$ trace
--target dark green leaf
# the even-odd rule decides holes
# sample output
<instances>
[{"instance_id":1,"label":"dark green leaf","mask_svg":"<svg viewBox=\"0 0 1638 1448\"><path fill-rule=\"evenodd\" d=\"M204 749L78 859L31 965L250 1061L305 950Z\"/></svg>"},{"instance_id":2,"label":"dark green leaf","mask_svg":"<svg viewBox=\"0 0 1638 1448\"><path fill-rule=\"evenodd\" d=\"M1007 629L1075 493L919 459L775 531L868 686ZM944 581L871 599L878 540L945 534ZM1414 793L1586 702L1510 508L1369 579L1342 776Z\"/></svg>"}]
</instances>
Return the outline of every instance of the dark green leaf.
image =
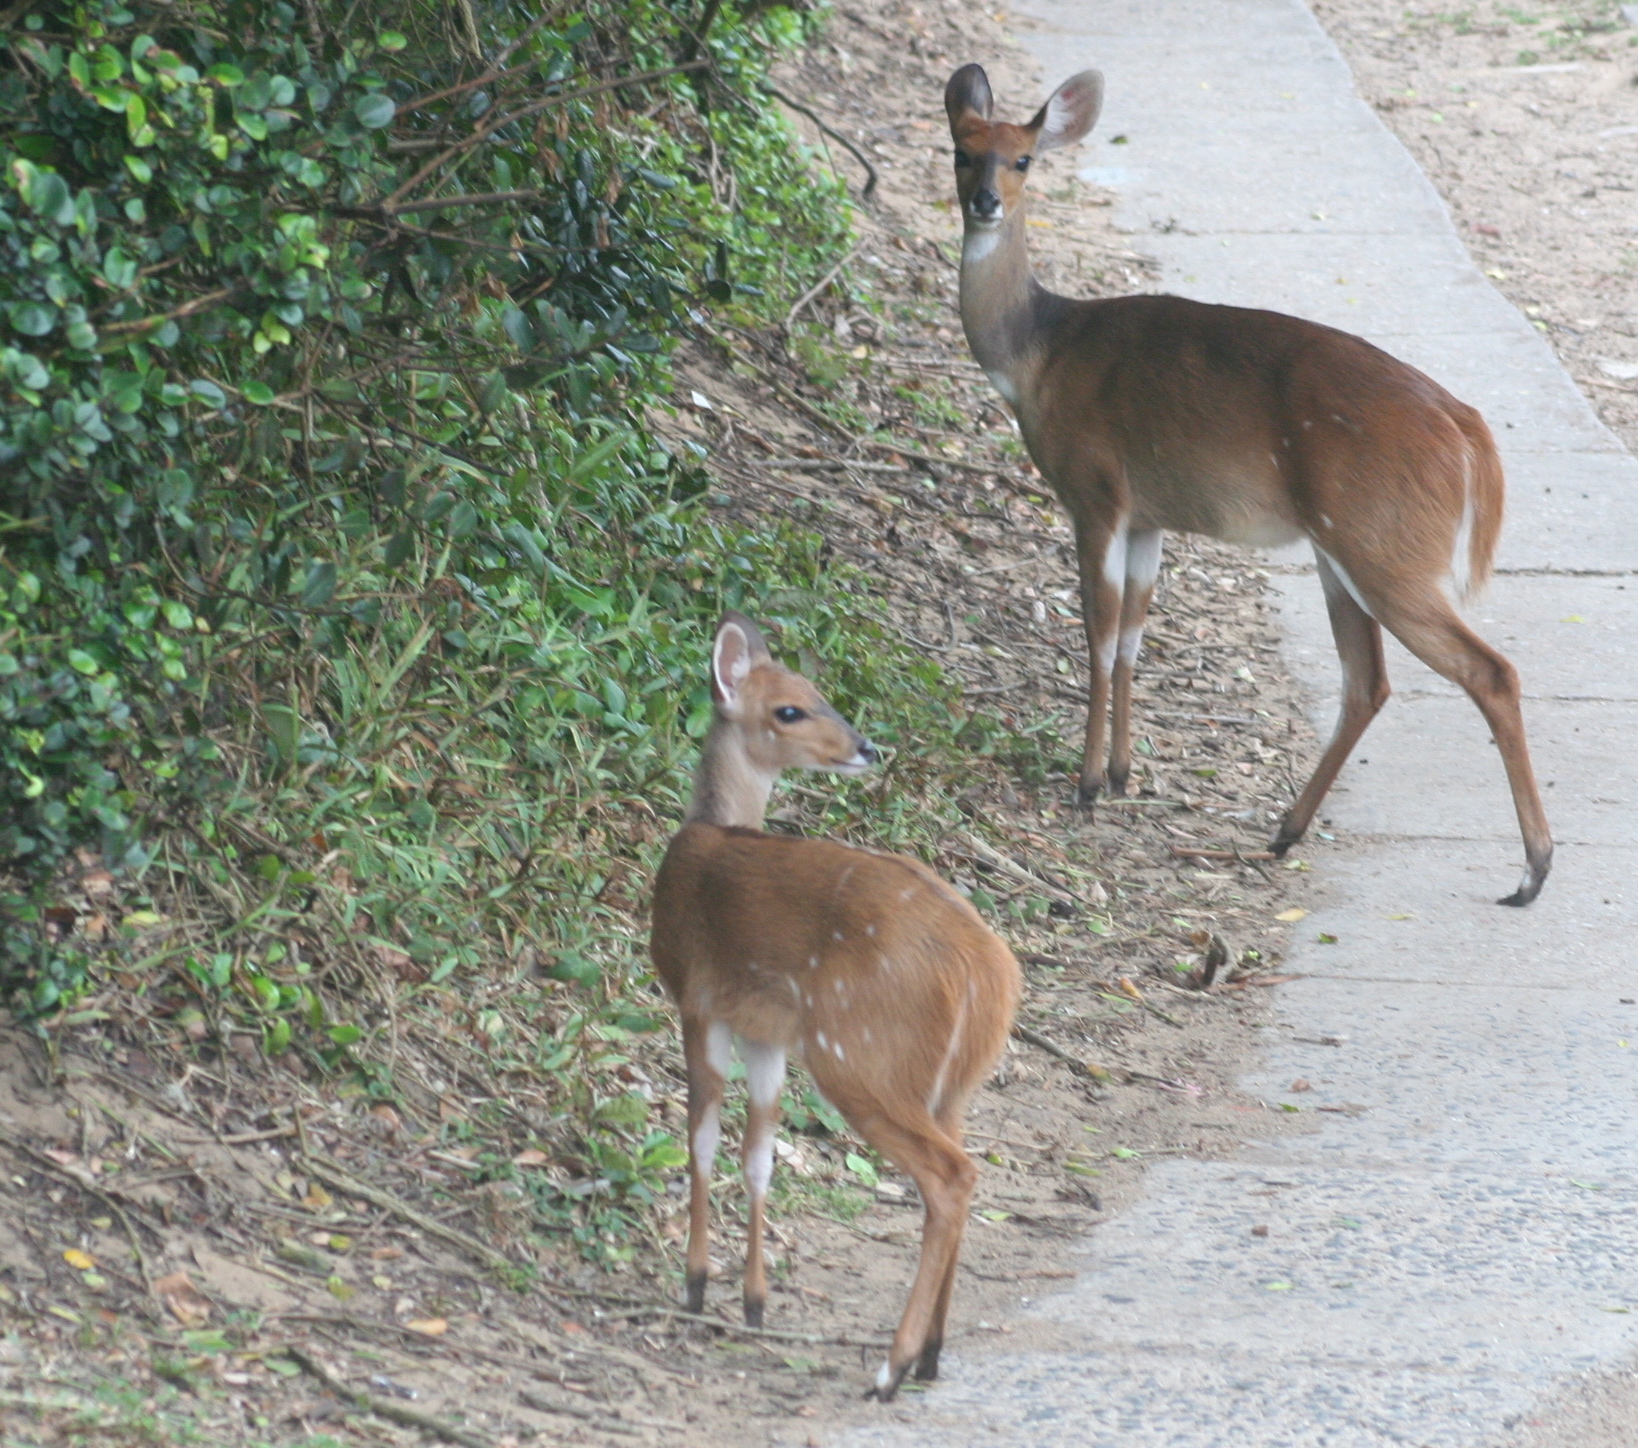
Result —
<instances>
[{"instance_id":1,"label":"dark green leaf","mask_svg":"<svg viewBox=\"0 0 1638 1448\"><path fill-rule=\"evenodd\" d=\"M336 589L338 576L336 563L325 560L314 562L309 568L303 585L301 597L302 606L311 609L321 608L329 603Z\"/></svg>"},{"instance_id":2,"label":"dark green leaf","mask_svg":"<svg viewBox=\"0 0 1638 1448\"><path fill-rule=\"evenodd\" d=\"M379 129L391 124L396 114L396 106L390 98L380 93L374 93L360 98L354 103L353 112L359 123L368 129Z\"/></svg>"}]
</instances>

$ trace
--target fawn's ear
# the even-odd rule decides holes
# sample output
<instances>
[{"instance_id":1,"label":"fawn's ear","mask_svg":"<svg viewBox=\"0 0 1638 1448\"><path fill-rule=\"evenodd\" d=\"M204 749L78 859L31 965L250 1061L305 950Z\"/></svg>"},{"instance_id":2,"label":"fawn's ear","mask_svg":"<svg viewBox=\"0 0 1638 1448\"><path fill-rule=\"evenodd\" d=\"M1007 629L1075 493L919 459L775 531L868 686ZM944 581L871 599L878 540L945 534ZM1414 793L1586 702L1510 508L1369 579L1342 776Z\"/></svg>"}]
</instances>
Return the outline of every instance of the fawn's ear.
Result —
<instances>
[{"instance_id":1,"label":"fawn's ear","mask_svg":"<svg viewBox=\"0 0 1638 1448\"><path fill-rule=\"evenodd\" d=\"M769 661L771 656L761 633L751 621L740 614L730 611L724 614L719 624L712 655L712 698L721 709L731 712L737 709L741 686L755 665Z\"/></svg>"},{"instance_id":2,"label":"fawn's ear","mask_svg":"<svg viewBox=\"0 0 1638 1448\"><path fill-rule=\"evenodd\" d=\"M1094 126L1100 112L1103 94L1103 78L1101 72L1088 70L1073 76L1060 85L1025 128L1037 132L1035 151L1042 152L1073 144L1083 138Z\"/></svg>"},{"instance_id":3,"label":"fawn's ear","mask_svg":"<svg viewBox=\"0 0 1638 1448\"><path fill-rule=\"evenodd\" d=\"M986 121L990 120L993 104L992 93L984 70L978 64L968 64L955 72L947 84L945 94L945 106L952 130L967 114L974 114Z\"/></svg>"}]
</instances>

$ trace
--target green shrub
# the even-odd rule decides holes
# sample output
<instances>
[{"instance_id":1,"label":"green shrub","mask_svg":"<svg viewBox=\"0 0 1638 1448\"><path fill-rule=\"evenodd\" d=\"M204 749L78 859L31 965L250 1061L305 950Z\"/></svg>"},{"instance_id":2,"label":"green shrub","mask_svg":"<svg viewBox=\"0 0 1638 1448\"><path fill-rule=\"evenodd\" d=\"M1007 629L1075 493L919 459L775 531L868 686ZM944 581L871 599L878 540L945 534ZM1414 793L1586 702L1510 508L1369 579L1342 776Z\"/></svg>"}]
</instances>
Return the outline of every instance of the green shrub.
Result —
<instances>
[{"instance_id":1,"label":"green shrub","mask_svg":"<svg viewBox=\"0 0 1638 1448\"><path fill-rule=\"evenodd\" d=\"M666 452L643 424L670 387L667 359L690 308L717 302L778 315L846 243L844 193L814 171L782 122L752 100L770 48L797 33L789 12L720 13L706 43L711 70L678 70L692 13L650 0L598 0L574 14L417 3L393 11L390 30L353 6L95 0L13 12L0 60L0 853L10 874L0 989L29 988L36 1010L70 1001L84 980L85 955L55 948L44 920L55 876L78 850L154 893L219 886L215 909L229 918L266 885L260 922L295 918L307 893L332 887L344 922L444 976L491 948L572 951L595 939L612 845L584 848L589 815L628 796L672 808L703 712L704 637L717 609L738 603L785 619L788 644L817 652L837 697L914 700L900 733L932 728L943 707L934 674L886 642L863 601L822 578L818 540L796 530L727 528L705 507L700 459ZM240 929L238 979L258 935Z\"/></svg>"}]
</instances>

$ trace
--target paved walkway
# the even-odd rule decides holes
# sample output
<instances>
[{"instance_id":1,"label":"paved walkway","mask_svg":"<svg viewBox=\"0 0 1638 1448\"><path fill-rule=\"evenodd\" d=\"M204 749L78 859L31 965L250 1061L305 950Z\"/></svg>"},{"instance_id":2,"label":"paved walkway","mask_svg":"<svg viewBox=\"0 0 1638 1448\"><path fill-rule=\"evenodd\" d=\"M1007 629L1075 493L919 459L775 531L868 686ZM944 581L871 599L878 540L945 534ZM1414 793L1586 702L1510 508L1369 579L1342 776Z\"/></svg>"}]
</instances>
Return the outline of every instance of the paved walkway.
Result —
<instances>
[{"instance_id":1,"label":"paved walkway","mask_svg":"<svg viewBox=\"0 0 1638 1448\"><path fill-rule=\"evenodd\" d=\"M1600 423L1535 330L1482 279L1418 167L1358 97L1342 58L1298 0L1026 0L1024 39L1052 83L1089 64L1107 74L1105 117L1081 156L1085 174L1119 192L1118 219L1165 262L1165 288L1203 299L1277 308L1357 331L1429 372L1488 416L1508 464L1510 517L1496 582L1471 617L1519 666L1538 771L1559 847L1554 872L1536 906L1517 912L1490 903L1513 886L1522 857L1500 763L1472 704L1390 643L1395 697L1365 739L1324 811L1344 844L1311 851L1329 903L1302 924L1264 1066L1246 1088L1278 1100L1296 1076L1315 1083L1303 1106L1360 1104L1366 1111L1223 1162L1173 1161L1153 1168L1144 1200L1089 1239L1075 1287L1026 1309L1014 1331L1042 1346L1001 1357L950 1353L946 1382L879 1426L829 1440L838 1445L1071 1445L1075 1448L1365 1448L1502 1443L1577 1373L1622 1362L1638 1349L1638 1004L1638 962L1638 464ZM1315 579L1283 577L1292 659L1329 729L1337 674ZM1638 1423L1626 1437L1565 1436L1562 1448L1638 1443ZM1039 97L1002 96L1003 111L1023 116Z\"/></svg>"}]
</instances>

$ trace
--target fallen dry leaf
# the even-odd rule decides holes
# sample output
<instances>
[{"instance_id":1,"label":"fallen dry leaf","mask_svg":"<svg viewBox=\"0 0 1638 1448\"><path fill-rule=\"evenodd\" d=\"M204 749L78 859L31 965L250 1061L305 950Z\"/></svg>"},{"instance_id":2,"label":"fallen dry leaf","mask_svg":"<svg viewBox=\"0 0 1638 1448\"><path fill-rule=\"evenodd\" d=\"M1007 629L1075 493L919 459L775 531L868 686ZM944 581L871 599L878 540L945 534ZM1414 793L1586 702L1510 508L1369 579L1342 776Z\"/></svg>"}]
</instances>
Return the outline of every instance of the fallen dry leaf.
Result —
<instances>
[{"instance_id":1,"label":"fallen dry leaf","mask_svg":"<svg viewBox=\"0 0 1638 1448\"><path fill-rule=\"evenodd\" d=\"M419 1319L407 1321L404 1325L406 1329L423 1335L435 1337L444 1335L448 1331L449 1325L447 1319L437 1318L431 1319Z\"/></svg>"},{"instance_id":2,"label":"fallen dry leaf","mask_svg":"<svg viewBox=\"0 0 1638 1448\"><path fill-rule=\"evenodd\" d=\"M1306 918L1308 911L1295 907L1279 913L1274 918L1278 921L1289 923L1294 923Z\"/></svg>"},{"instance_id":3,"label":"fallen dry leaf","mask_svg":"<svg viewBox=\"0 0 1638 1448\"><path fill-rule=\"evenodd\" d=\"M303 1205L312 1211L317 1212L327 1210L334 1205L333 1198L325 1188L316 1183L311 1183L302 1199Z\"/></svg>"},{"instance_id":4,"label":"fallen dry leaf","mask_svg":"<svg viewBox=\"0 0 1638 1448\"><path fill-rule=\"evenodd\" d=\"M183 1270L153 1281L153 1290L156 1297L165 1304L184 1327L195 1328L202 1326L209 1320L211 1305Z\"/></svg>"},{"instance_id":5,"label":"fallen dry leaf","mask_svg":"<svg viewBox=\"0 0 1638 1448\"><path fill-rule=\"evenodd\" d=\"M519 1153L512 1158L512 1164L520 1166L538 1166L546 1164L548 1160L547 1154L538 1149L530 1148Z\"/></svg>"},{"instance_id":6,"label":"fallen dry leaf","mask_svg":"<svg viewBox=\"0 0 1638 1448\"><path fill-rule=\"evenodd\" d=\"M1293 1092L1306 1092L1312 1090L1311 1083L1305 1078L1298 1078L1292 1082L1289 1089Z\"/></svg>"},{"instance_id":7,"label":"fallen dry leaf","mask_svg":"<svg viewBox=\"0 0 1638 1448\"><path fill-rule=\"evenodd\" d=\"M63 1258L71 1267L84 1271L93 1269L96 1265L95 1259L89 1254L77 1248L70 1248L63 1252Z\"/></svg>"}]
</instances>

